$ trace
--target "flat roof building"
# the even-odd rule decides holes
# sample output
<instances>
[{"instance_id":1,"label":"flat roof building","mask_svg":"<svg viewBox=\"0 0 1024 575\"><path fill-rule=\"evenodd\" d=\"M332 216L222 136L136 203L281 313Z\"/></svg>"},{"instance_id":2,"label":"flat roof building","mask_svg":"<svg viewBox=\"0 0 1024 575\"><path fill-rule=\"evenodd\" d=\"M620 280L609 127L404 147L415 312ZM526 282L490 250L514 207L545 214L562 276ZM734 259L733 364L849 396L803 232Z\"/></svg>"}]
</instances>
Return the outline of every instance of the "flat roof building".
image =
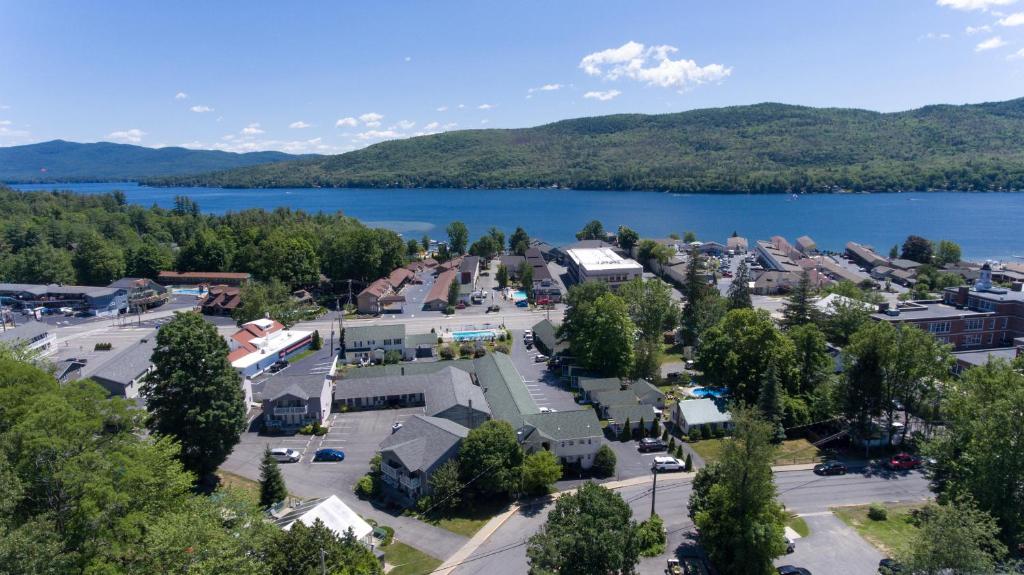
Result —
<instances>
[{"instance_id":1,"label":"flat roof building","mask_svg":"<svg viewBox=\"0 0 1024 575\"><path fill-rule=\"evenodd\" d=\"M626 259L621 256L610 247L600 247L598 248L576 248L566 250L566 264L574 279L579 283L583 283L587 281L597 281L606 283L614 288L637 277L641 277L643 272L641 264L631 259Z\"/></svg>"}]
</instances>

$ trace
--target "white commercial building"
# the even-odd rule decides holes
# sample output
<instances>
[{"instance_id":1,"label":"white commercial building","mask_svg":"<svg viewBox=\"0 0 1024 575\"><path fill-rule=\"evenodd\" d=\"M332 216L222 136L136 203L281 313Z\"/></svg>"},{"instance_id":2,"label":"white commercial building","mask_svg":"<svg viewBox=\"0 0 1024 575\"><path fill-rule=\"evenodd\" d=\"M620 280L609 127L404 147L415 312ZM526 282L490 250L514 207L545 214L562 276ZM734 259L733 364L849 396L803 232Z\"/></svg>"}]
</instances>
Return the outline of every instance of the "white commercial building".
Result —
<instances>
[{"instance_id":1,"label":"white commercial building","mask_svg":"<svg viewBox=\"0 0 1024 575\"><path fill-rule=\"evenodd\" d=\"M607 283L613 288L636 277L642 277L643 267L635 260L623 258L611 248L607 247L597 248L578 248L566 250L566 262L570 272L578 283L589 281L597 281Z\"/></svg>"}]
</instances>

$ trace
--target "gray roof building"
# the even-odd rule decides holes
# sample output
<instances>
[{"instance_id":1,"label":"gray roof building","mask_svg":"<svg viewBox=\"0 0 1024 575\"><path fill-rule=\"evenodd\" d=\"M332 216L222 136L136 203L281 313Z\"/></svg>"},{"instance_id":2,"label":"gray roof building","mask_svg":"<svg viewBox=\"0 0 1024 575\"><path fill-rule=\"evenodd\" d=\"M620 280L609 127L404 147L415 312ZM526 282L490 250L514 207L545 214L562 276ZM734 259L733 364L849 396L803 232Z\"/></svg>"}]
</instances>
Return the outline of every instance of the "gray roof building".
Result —
<instances>
[{"instance_id":1,"label":"gray roof building","mask_svg":"<svg viewBox=\"0 0 1024 575\"><path fill-rule=\"evenodd\" d=\"M8 327L0 331L0 342L7 343L13 345L26 345L32 348L32 343L39 341L49 336L52 327L44 322L36 321L27 321L14 327Z\"/></svg>"},{"instance_id":2,"label":"gray roof building","mask_svg":"<svg viewBox=\"0 0 1024 575\"><path fill-rule=\"evenodd\" d=\"M594 392L590 394L592 401L606 408L611 406L628 405L638 405L639 403L636 394L631 390L610 390Z\"/></svg>"},{"instance_id":3,"label":"gray roof building","mask_svg":"<svg viewBox=\"0 0 1024 575\"><path fill-rule=\"evenodd\" d=\"M469 429L446 419L419 415L414 415L405 421L402 428L385 439L380 445L380 450L383 455L393 457L411 472L429 472L457 454L459 443L468 435Z\"/></svg>"},{"instance_id":4,"label":"gray roof building","mask_svg":"<svg viewBox=\"0 0 1024 575\"><path fill-rule=\"evenodd\" d=\"M600 422L593 410L584 409L571 411L540 413L525 416L527 428L524 434L524 440L529 440L533 434L554 441L558 441L591 437L599 437L603 435Z\"/></svg>"},{"instance_id":5,"label":"gray roof building","mask_svg":"<svg viewBox=\"0 0 1024 575\"><path fill-rule=\"evenodd\" d=\"M732 418L730 413L725 409L723 403L707 398L685 400L677 402L677 410L684 420L686 425L690 426L710 424L722 424L731 422Z\"/></svg>"},{"instance_id":6,"label":"gray roof building","mask_svg":"<svg viewBox=\"0 0 1024 575\"><path fill-rule=\"evenodd\" d=\"M661 405L664 401L664 394L656 386L645 380L641 379L636 381L632 384L631 389L641 403L649 405Z\"/></svg>"},{"instance_id":7,"label":"gray roof building","mask_svg":"<svg viewBox=\"0 0 1024 575\"><path fill-rule=\"evenodd\" d=\"M152 332L146 337L122 351L101 366L91 375L92 379L102 386L112 395L128 398L134 398L139 396L139 388L142 378L152 370L153 366L151 357L156 346L156 333Z\"/></svg>"},{"instance_id":8,"label":"gray roof building","mask_svg":"<svg viewBox=\"0 0 1024 575\"><path fill-rule=\"evenodd\" d=\"M618 378L604 378L580 377L578 385L581 390L585 393L590 394L597 392L610 391L617 391L622 389L622 381Z\"/></svg>"},{"instance_id":9,"label":"gray roof building","mask_svg":"<svg viewBox=\"0 0 1024 575\"><path fill-rule=\"evenodd\" d=\"M653 407L649 405L632 404L634 405L614 405L607 407L608 419L612 420L619 425L623 425L628 419L632 425L636 425L643 419L646 425L650 424L657 418Z\"/></svg>"},{"instance_id":10,"label":"gray roof building","mask_svg":"<svg viewBox=\"0 0 1024 575\"><path fill-rule=\"evenodd\" d=\"M533 334L535 342L541 350L549 355L553 355L567 352L569 348L569 344L556 336L558 326L546 319L539 322L532 327Z\"/></svg>"},{"instance_id":11,"label":"gray roof building","mask_svg":"<svg viewBox=\"0 0 1024 575\"><path fill-rule=\"evenodd\" d=\"M346 350L351 351L382 347L384 341L405 340L405 324L393 324L391 325L376 325L345 327L345 338Z\"/></svg>"},{"instance_id":12,"label":"gray roof building","mask_svg":"<svg viewBox=\"0 0 1024 575\"><path fill-rule=\"evenodd\" d=\"M464 359L463 360L428 362L418 362L399 364L377 365L354 368L350 368L345 374L345 380L375 378L389 376L395 377L404 375L408 376L435 373L447 367L453 367L471 373L475 373L476 367L474 360Z\"/></svg>"},{"instance_id":13,"label":"gray roof building","mask_svg":"<svg viewBox=\"0 0 1024 575\"><path fill-rule=\"evenodd\" d=\"M382 405L374 398L394 398L407 404L422 404L427 415L447 418L474 427L486 421L491 416L491 409L483 391L474 384L469 373L444 362L440 362L444 368L437 371L415 375L387 375L369 378L345 379L336 382L333 400L348 405L356 405L361 407Z\"/></svg>"},{"instance_id":14,"label":"gray roof building","mask_svg":"<svg viewBox=\"0 0 1024 575\"><path fill-rule=\"evenodd\" d=\"M532 399L522 379L508 355L500 353L492 353L475 360L477 380L483 391L494 418L509 422L516 429L523 428L525 415L540 413L539 409Z\"/></svg>"}]
</instances>

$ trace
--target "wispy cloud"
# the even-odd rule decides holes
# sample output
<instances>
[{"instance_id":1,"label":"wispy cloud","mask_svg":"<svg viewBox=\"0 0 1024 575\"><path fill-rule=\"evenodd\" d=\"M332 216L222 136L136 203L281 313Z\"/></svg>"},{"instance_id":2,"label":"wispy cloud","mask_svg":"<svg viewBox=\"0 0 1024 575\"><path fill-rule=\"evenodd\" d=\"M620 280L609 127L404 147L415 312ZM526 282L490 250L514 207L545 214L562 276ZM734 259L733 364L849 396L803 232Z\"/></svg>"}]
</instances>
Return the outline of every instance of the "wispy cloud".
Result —
<instances>
[{"instance_id":1,"label":"wispy cloud","mask_svg":"<svg viewBox=\"0 0 1024 575\"><path fill-rule=\"evenodd\" d=\"M141 142L146 133L140 129L135 128L131 129L112 132L106 136L112 141L126 143L133 143L133 144Z\"/></svg>"},{"instance_id":2,"label":"wispy cloud","mask_svg":"<svg viewBox=\"0 0 1024 575\"><path fill-rule=\"evenodd\" d=\"M436 110L438 112L444 112L448 110L448 106L439 106L441 107L437 107Z\"/></svg>"},{"instance_id":3,"label":"wispy cloud","mask_svg":"<svg viewBox=\"0 0 1024 575\"><path fill-rule=\"evenodd\" d=\"M589 91L584 94L584 98L589 99L593 99L601 101L609 101L621 95L621 91L612 89L607 91Z\"/></svg>"},{"instance_id":4,"label":"wispy cloud","mask_svg":"<svg viewBox=\"0 0 1024 575\"><path fill-rule=\"evenodd\" d=\"M980 26L967 26L965 29L965 33L968 35L973 35L983 33L987 33L991 31L991 26L987 25L982 25Z\"/></svg>"},{"instance_id":5,"label":"wispy cloud","mask_svg":"<svg viewBox=\"0 0 1024 575\"><path fill-rule=\"evenodd\" d=\"M369 112L363 114L359 116L359 120L363 122L366 126L371 127L375 127L380 126L380 121L385 118L383 115L375 112Z\"/></svg>"},{"instance_id":6,"label":"wispy cloud","mask_svg":"<svg viewBox=\"0 0 1024 575\"><path fill-rule=\"evenodd\" d=\"M987 51L999 48L1007 45L1008 43L999 36L995 36L977 44L974 51L978 52Z\"/></svg>"},{"instance_id":7,"label":"wispy cloud","mask_svg":"<svg viewBox=\"0 0 1024 575\"><path fill-rule=\"evenodd\" d=\"M214 108L204 105L195 105L190 108L190 111L197 113L206 113L214 111Z\"/></svg>"},{"instance_id":8,"label":"wispy cloud","mask_svg":"<svg viewBox=\"0 0 1024 575\"><path fill-rule=\"evenodd\" d=\"M1004 6L1012 4L1017 0L937 0L937 5L947 7L958 10L967 11L974 11L978 10L985 11L992 7Z\"/></svg>"},{"instance_id":9,"label":"wispy cloud","mask_svg":"<svg viewBox=\"0 0 1024 575\"><path fill-rule=\"evenodd\" d=\"M312 125L303 121L299 120L289 124L289 128L294 129L301 129L310 128Z\"/></svg>"},{"instance_id":10,"label":"wispy cloud","mask_svg":"<svg viewBox=\"0 0 1024 575\"><path fill-rule=\"evenodd\" d=\"M551 91L555 91L559 90L564 87L562 84L556 83L548 83L550 84L545 84L539 87L533 88L528 89L528 93L540 92Z\"/></svg>"},{"instance_id":11,"label":"wispy cloud","mask_svg":"<svg viewBox=\"0 0 1024 575\"><path fill-rule=\"evenodd\" d=\"M1007 56L1007 60L1024 60L1024 48L1023 48Z\"/></svg>"},{"instance_id":12,"label":"wispy cloud","mask_svg":"<svg viewBox=\"0 0 1024 575\"><path fill-rule=\"evenodd\" d=\"M260 123L250 123L248 126L242 129L241 133L248 136L261 134L265 131L261 128Z\"/></svg>"},{"instance_id":13,"label":"wispy cloud","mask_svg":"<svg viewBox=\"0 0 1024 575\"><path fill-rule=\"evenodd\" d=\"M1012 27L1024 25L1024 12L1019 12L1010 14L998 20L998 24L1005 27Z\"/></svg>"},{"instance_id":14,"label":"wispy cloud","mask_svg":"<svg viewBox=\"0 0 1024 575\"><path fill-rule=\"evenodd\" d=\"M615 80L626 78L642 82L652 86L676 88L681 91L691 85L696 85L723 80L731 74L732 68L719 64L698 65L694 60L686 59L672 60L671 55L679 51L677 47L667 45L649 46L634 41L630 41L621 46L592 53L583 57L578 66L587 74L607 80Z\"/></svg>"},{"instance_id":15,"label":"wispy cloud","mask_svg":"<svg viewBox=\"0 0 1024 575\"><path fill-rule=\"evenodd\" d=\"M335 124L336 127L353 127L358 124L358 120L353 117L346 117L337 120Z\"/></svg>"},{"instance_id":16,"label":"wispy cloud","mask_svg":"<svg viewBox=\"0 0 1024 575\"><path fill-rule=\"evenodd\" d=\"M396 127L403 130L408 130L414 127L416 124L415 122L407 120L402 120L397 122L395 126Z\"/></svg>"},{"instance_id":17,"label":"wispy cloud","mask_svg":"<svg viewBox=\"0 0 1024 575\"><path fill-rule=\"evenodd\" d=\"M405 62L410 62L412 61L412 57L410 56L405 56L404 59Z\"/></svg>"},{"instance_id":18,"label":"wispy cloud","mask_svg":"<svg viewBox=\"0 0 1024 575\"><path fill-rule=\"evenodd\" d=\"M919 40L943 40L951 38L951 35L947 33L938 33L930 32L919 37Z\"/></svg>"},{"instance_id":19,"label":"wispy cloud","mask_svg":"<svg viewBox=\"0 0 1024 575\"><path fill-rule=\"evenodd\" d=\"M356 138L363 141L370 140L378 140L395 139L405 137L405 134L392 129L386 130L370 130L357 134Z\"/></svg>"},{"instance_id":20,"label":"wispy cloud","mask_svg":"<svg viewBox=\"0 0 1024 575\"><path fill-rule=\"evenodd\" d=\"M479 106L478 104L477 109L482 110L490 110L496 107L494 105L486 103L485 103L480 105Z\"/></svg>"},{"instance_id":21,"label":"wispy cloud","mask_svg":"<svg viewBox=\"0 0 1024 575\"><path fill-rule=\"evenodd\" d=\"M175 96L175 100L183 100L188 98L188 94L184 92L179 91Z\"/></svg>"}]
</instances>

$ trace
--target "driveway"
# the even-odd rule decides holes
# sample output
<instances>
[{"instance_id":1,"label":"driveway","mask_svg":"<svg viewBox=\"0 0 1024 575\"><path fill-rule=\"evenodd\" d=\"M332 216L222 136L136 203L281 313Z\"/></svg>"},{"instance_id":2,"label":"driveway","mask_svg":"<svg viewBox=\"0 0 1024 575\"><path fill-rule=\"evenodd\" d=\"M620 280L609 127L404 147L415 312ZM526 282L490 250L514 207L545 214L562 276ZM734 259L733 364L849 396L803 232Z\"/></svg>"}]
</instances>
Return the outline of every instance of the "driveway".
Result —
<instances>
[{"instance_id":1,"label":"driveway","mask_svg":"<svg viewBox=\"0 0 1024 575\"><path fill-rule=\"evenodd\" d=\"M513 362L523 378L533 400L539 407L563 411L577 410L581 408L575 401L572 393L568 391L556 375L548 371L546 362L536 362L535 358L539 353L535 347L527 349L523 341L523 330L511 330L513 340L510 352ZM538 322L543 318L537 317Z\"/></svg>"},{"instance_id":2,"label":"driveway","mask_svg":"<svg viewBox=\"0 0 1024 575\"><path fill-rule=\"evenodd\" d=\"M811 533L807 536L796 540L794 553L780 557L775 562L776 567L789 564L805 568L814 573L838 573L855 575L862 574L866 575L877 573L878 563L884 557L878 550L858 535L856 531L844 523L829 511L803 515Z\"/></svg>"}]
</instances>

